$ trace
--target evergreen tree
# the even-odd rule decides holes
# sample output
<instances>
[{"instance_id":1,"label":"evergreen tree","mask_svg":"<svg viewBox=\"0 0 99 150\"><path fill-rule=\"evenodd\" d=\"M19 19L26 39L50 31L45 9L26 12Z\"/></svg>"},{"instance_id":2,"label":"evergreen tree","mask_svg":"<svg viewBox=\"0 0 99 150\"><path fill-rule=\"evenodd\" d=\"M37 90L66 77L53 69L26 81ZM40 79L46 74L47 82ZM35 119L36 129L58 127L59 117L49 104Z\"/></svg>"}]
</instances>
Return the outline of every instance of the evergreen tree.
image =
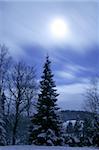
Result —
<instances>
[{"instance_id":1,"label":"evergreen tree","mask_svg":"<svg viewBox=\"0 0 99 150\"><path fill-rule=\"evenodd\" d=\"M1 102L2 112L4 116L5 114L5 105L6 97L4 91L1 96Z\"/></svg>"},{"instance_id":2,"label":"evergreen tree","mask_svg":"<svg viewBox=\"0 0 99 150\"><path fill-rule=\"evenodd\" d=\"M80 121L78 117L77 119L74 126L74 135L78 138L80 138L82 129L81 121Z\"/></svg>"},{"instance_id":3,"label":"evergreen tree","mask_svg":"<svg viewBox=\"0 0 99 150\"><path fill-rule=\"evenodd\" d=\"M83 128L83 136L81 138L82 145L87 146L93 145L92 144L92 139L93 133L92 120L86 118L84 119Z\"/></svg>"},{"instance_id":4,"label":"evergreen tree","mask_svg":"<svg viewBox=\"0 0 99 150\"><path fill-rule=\"evenodd\" d=\"M74 131L74 129L73 124L70 120L67 126L66 130L69 135L72 135Z\"/></svg>"},{"instance_id":5,"label":"evergreen tree","mask_svg":"<svg viewBox=\"0 0 99 150\"><path fill-rule=\"evenodd\" d=\"M57 90L55 88L55 82L53 80L53 76L52 72L50 68L50 63L48 55L46 58L46 61L44 65L44 69L42 77L41 76L42 80L40 83L40 93L38 98L37 107L37 112L32 119L33 126L31 126L31 129L32 131L30 135L30 140L29 138L30 143L33 143L37 145L62 145L63 140L62 135L62 131L61 133L62 126L61 122L59 118L58 111L59 108L57 106L56 101L57 103L57 98L58 94L56 92Z\"/></svg>"},{"instance_id":6,"label":"evergreen tree","mask_svg":"<svg viewBox=\"0 0 99 150\"><path fill-rule=\"evenodd\" d=\"M6 132L4 127L5 125L1 112L0 113L0 145L2 145L2 146L6 144Z\"/></svg>"},{"instance_id":7,"label":"evergreen tree","mask_svg":"<svg viewBox=\"0 0 99 150\"><path fill-rule=\"evenodd\" d=\"M2 98L3 98L1 93L1 89L0 91L0 145L5 145L6 143L6 133L5 128L4 115L2 104Z\"/></svg>"},{"instance_id":8,"label":"evergreen tree","mask_svg":"<svg viewBox=\"0 0 99 150\"><path fill-rule=\"evenodd\" d=\"M83 125L83 137L85 138L90 137L88 138L92 137L93 132L92 121L89 119L85 118Z\"/></svg>"},{"instance_id":9,"label":"evergreen tree","mask_svg":"<svg viewBox=\"0 0 99 150\"><path fill-rule=\"evenodd\" d=\"M93 126L93 144L97 146L99 146L99 115L97 115L94 117Z\"/></svg>"}]
</instances>

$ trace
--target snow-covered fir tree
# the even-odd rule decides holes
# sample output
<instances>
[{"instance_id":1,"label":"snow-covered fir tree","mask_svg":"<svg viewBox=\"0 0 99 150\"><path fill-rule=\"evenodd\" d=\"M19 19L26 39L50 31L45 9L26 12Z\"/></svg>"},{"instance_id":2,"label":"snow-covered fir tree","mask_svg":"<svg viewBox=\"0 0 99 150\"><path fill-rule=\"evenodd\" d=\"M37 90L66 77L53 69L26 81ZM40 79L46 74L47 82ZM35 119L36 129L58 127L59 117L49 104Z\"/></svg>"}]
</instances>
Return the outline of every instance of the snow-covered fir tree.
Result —
<instances>
[{"instance_id":1,"label":"snow-covered fir tree","mask_svg":"<svg viewBox=\"0 0 99 150\"><path fill-rule=\"evenodd\" d=\"M94 145L99 147L99 115L98 114L94 117L93 124L93 143Z\"/></svg>"},{"instance_id":2,"label":"snow-covered fir tree","mask_svg":"<svg viewBox=\"0 0 99 150\"><path fill-rule=\"evenodd\" d=\"M30 140L29 138L30 143L32 143L38 145L61 145L63 144L62 131L62 124L60 120L60 118L58 114L58 108L56 103L57 101L57 96L60 95L55 92L58 91L54 88L56 87L54 80L53 82L53 75L51 70L50 67L51 62L50 61L48 55L46 58L46 61L44 65L44 69L42 77L41 77L42 79L40 83L40 93L38 97L38 101L36 106L37 108L37 112L32 119L32 123L31 130L32 131L30 135Z\"/></svg>"},{"instance_id":3,"label":"snow-covered fir tree","mask_svg":"<svg viewBox=\"0 0 99 150\"><path fill-rule=\"evenodd\" d=\"M72 135L74 131L73 123L70 121L69 122L67 125L67 126L66 130L67 134Z\"/></svg>"},{"instance_id":4,"label":"snow-covered fir tree","mask_svg":"<svg viewBox=\"0 0 99 150\"><path fill-rule=\"evenodd\" d=\"M0 89L0 145L3 145L1 146L6 145L6 132L5 128L4 115L2 104L3 99L2 101L3 96L2 98L2 93Z\"/></svg>"},{"instance_id":5,"label":"snow-covered fir tree","mask_svg":"<svg viewBox=\"0 0 99 150\"><path fill-rule=\"evenodd\" d=\"M92 136L93 138L92 134L93 136L93 131L92 120L88 118L85 118L83 124L83 136L81 138L82 145L87 146L93 145L92 144Z\"/></svg>"},{"instance_id":6,"label":"snow-covered fir tree","mask_svg":"<svg viewBox=\"0 0 99 150\"><path fill-rule=\"evenodd\" d=\"M78 116L74 126L74 135L78 138L80 138L82 131L82 125L80 119L79 121L79 117Z\"/></svg>"}]
</instances>

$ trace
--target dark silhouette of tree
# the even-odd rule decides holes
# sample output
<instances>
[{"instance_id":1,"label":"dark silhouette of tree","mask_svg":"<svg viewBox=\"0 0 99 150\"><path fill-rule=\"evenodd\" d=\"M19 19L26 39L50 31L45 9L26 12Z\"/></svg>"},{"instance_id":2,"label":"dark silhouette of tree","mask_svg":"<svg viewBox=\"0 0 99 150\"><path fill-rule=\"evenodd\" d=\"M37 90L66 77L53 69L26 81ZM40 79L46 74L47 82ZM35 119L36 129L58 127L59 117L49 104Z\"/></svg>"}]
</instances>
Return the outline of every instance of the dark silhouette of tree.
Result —
<instances>
[{"instance_id":1,"label":"dark silhouette of tree","mask_svg":"<svg viewBox=\"0 0 99 150\"><path fill-rule=\"evenodd\" d=\"M74 131L73 123L70 121L69 122L66 129L66 133L69 133L67 134L72 135Z\"/></svg>"},{"instance_id":2,"label":"dark silhouette of tree","mask_svg":"<svg viewBox=\"0 0 99 150\"><path fill-rule=\"evenodd\" d=\"M82 125L80 119L79 121L79 117L77 117L74 127L74 135L78 138L80 138L82 131Z\"/></svg>"},{"instance_id":3,"label":"dark silhouette of tree","mask_svg":"<svg viewBox=\"0 0 99 150\"><path fill-rule=\"evenodd\" d=\"M8 69L9 71L11 57L9 56L8 49L5 45L0 45L0 145L5 145L6 143L6 136L5 123L6 125L4 116L5 114L5 107L6 99L5 92L7 87L7 83Z\"/></svg>"},{"instance_id":4,"label":"dark silhouette of tree","mask_svg":"<svg viewBox=\"0 0 99 150\"><path fill-rule=\"evenodd\" d=\"M38 101L36 106L37 110L36 114L33 116L32 121L30 137L29 141L31 142L29 143L33 143L37 145L61 145L63 141L62 137L62 133L61 131L62 127L61 122L59 118L58 112L58 108L56 103L57 101L57 96L60 95L55 92L58 91L54 88L56 88L55 82L53 80L53 75L51 70L50 67L51 61L50 63L49 58L47 55L46 60L46 61L44 65L43 75L41 77L42 79L40 83L40 93L38 97Z\"/></svg>"},{"instance_id":5,"label":"dark silhouette of tree","mask_svg":"<svg viewBox=\"0 0 99 150\"><path fill-rule=\"evenodd\" d=\"M89 87L86 91L85 97L86 97L85 105L85 109L91 112L92 114L92 121L91 121L93 133L92 135L93 139L93 144L96 145L94 144L98 145L99 142L96 141L99 141L99 80L97 76L96 78L92 79L90 83Z\"/></svg>"},{"instance_id":6,"label":"dark silhouette of tree","mask_svg":"<svg viewBox=\"0 0 99 150\"><path fill-rule=\"evenodd\" d=\"M4 111L2 105L2 100L1 99L3 98L1 93L1 89L0 92L0 145L3 145L1 146L6 145L6 133L5 126L4 115Z\"/></svg>"},{"instance_id":7,"label":"dark silhouette of tree","mask_svg":"<svg viewBox=\"0 0 99 150\"><path fill-rule=\"evenodd\" d=\"M9 95L11 95L10 100L11 98L11 103L13 110L11 114L15 115L14 116L13 126L12 133L12 144L14 145L16 144L17 134L18 126L20 122L21 115L23 114L23 115L27 114L28 117L30 117L32 102L32 100L36 97L34 97L36 93L36 86L35 75L34 68L32 67L27 66L26 64L22 62L19 62L15 64L12 69L9 80Z\"/></svg>"}]
</instances>

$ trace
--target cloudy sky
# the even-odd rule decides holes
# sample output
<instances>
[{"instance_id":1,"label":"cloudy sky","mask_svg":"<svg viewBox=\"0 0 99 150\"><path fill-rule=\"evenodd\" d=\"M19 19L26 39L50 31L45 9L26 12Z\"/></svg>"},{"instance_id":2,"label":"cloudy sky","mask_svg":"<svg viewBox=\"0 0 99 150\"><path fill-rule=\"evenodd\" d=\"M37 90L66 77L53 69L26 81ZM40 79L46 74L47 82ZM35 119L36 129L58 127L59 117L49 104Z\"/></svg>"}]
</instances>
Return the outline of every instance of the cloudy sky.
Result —
<instances>
[{"instance_id":1,"label":"cloudy sky","mask_svg":"<svg viewBox=\"0 0 99 150\"><path fill-rule=\"evenodd\" d=\"M52 69L54 73L54 79L55 79L58 91L60 94L58 102L60 107L63 109L82 109L83 99L84 99L82 95L88 83L89 79L99 74L99 4L98 0L88 0L84 1L78 0L66 1L68 0L60 1L40 1L42 0L36 1L27 1L22 0L20 1L0 1L0 43L5 43L9 48L11 55L17 60L21 59L25 60L28 64L32 64L36 65L37 71L37 77L39 81L42 71L42 67L45 60L46 54L48 53L52 62ZM55 28L57 28L57 23L54 27L55 20L61 20L61 24L63 22L65 26L61 26L60 32L64 34L58 36ZM52 27L54 28L52 31Z\"/></svg>"}]
</instances>

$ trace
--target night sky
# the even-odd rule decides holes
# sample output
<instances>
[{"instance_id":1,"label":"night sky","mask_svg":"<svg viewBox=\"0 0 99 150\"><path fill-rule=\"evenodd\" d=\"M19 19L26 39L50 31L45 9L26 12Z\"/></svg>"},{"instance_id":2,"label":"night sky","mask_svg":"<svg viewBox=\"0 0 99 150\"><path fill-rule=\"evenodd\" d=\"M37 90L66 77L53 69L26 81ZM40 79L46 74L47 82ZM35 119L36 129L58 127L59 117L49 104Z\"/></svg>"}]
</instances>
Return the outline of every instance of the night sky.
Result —
<instances>
[{"instance_id":1,"label":"night sky","mask_svg":"<svg viewBox=\"0 0 99 150\"><path fill-rule=\"evenodd\" d=\"M36 67L38 81L40 78L42 71L43 63L44 65L46 55L49 54L50 59L52 62L52 68L54 75L54 79L56 83L59 95L58 102L59 106L63 109L82 109L83 101L84 100L83 93L87 85L88 85L89 79L99 74L99 14L99 2L95 0L83 1L80 0L76 1L72 0L68 1L64 0L64 1L41 1L25 1L21 0L23 1L19 1L11 2L12 1L6 2L0 1L0 44L5 43L14 59L17 60L23 59L27 63L31 65L35 65ZM53 37L50 29L50 25L56 18L60 18L65 21L66 25L68 25L68 31L64 37L62 38Z\"/></svg>"}]
</instances>

